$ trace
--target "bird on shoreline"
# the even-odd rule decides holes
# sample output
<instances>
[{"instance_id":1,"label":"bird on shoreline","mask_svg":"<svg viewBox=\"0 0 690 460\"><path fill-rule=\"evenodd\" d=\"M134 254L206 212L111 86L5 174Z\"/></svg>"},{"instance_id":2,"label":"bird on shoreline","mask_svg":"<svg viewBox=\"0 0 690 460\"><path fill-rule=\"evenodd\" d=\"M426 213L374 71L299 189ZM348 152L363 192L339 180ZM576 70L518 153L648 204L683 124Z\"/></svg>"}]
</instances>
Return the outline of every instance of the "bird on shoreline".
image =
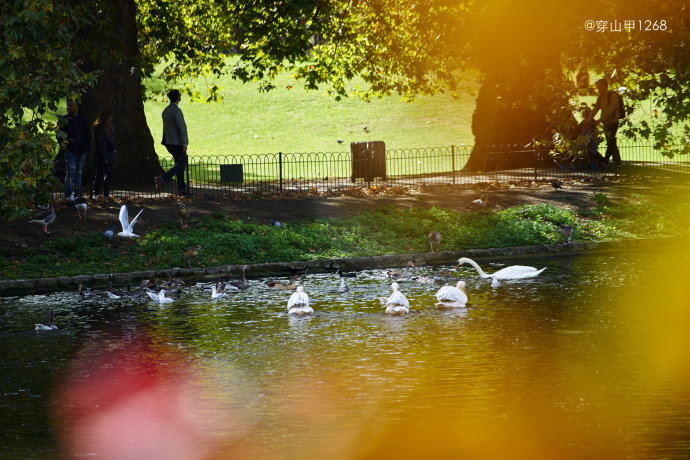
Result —
<instances>
[{"instance_id":1,"label":"bird on shoreline","mask_svg":"<svg viewBox=\"0 0 690 460\"><path fill-rule=\"evenodd\" d=\"M194 259L196 263L196 265L200 265L200 262L198 260L198 251L201 250L201 246L197 244L197 246L190 247L188 248L184 251L184 255L188 262L189 268L192 268L191 264L191 260Z\"/></svg>"},{"instance_id":2,"label":"bird on shoreline","mask_svg":"<svg viewBox=\"0 0 690 460\"><path fill-rule=\"evenodd\" d=\"M37 223L43 225L43 229L45 234L49 234L48 227L49 224L53 223L56 217L56 214L54 209L52 203L51 203L48 210L42 212L35 216L36 217L28 222Z\"/></svg>"},{"instance_id":3,"label":"bird on shoreline","mask_svg":"<svg viewBox=\"0 0 690 460\"><path fill-rule=\"evenodd\" d=\"M571 237L574 230L574 227L569 225L560 225L558 229L558 231L565 240L563 243L565 245L570 245L571 243Z\"/></svg>"},{"instance_id":4,"label":"bird on shoreline","mask_svg":"<svg viewBox=\"0 0 690 460\"><path fill-rule=\"evenodd\" d=\"M457 267L466 263L474 267L481 279L492 278L492 287L498 286L500 280L507 280L531 278L537 276L547 268L537 269L534 267L517 265L506 267L497 271L492 274L485 273L477 263L471 259L467 258L460 258L457 262Z\"/></svg>"},{"instance_id":5,"label":"bird on shoreline","mask_svg":"<svg viewBox=\"0 0 690 460\"><path fill-rule=\"evenodd\" d=\"M482 194L479 198L472 201L471 209L486 209L488 205L488 197L486 194Z\"/></svg>"},{"instance_id":6,"label":"bird on shoreline","mask_svg":"<svg viewBox=\"0 0 690 460\"><path fill-rule=\"evenodd\" d=\"M440 245L442 237L440 232L436 231L437 230L432 230L427 236L427 238L431 248L431 252L435 252L434 251L433 245L436 244L437 246Z\"/></svg>"}]
</instances>

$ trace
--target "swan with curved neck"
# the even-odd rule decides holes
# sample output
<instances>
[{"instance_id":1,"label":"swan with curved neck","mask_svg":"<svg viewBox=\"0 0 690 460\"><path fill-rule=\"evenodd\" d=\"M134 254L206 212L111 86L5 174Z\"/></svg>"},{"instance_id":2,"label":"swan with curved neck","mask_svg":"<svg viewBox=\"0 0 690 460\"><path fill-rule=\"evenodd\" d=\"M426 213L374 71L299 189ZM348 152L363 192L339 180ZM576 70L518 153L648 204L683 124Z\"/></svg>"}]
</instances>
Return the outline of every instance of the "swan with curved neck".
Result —
<instances>
[{"instance_id":1,"label":"swan with curved neck","mask_svg":"<svg viewBox=\"0 0 690 460\"><path fill-rule=\"evenodd\" d=\"M466 263L472 266L478 273L481 279L492 278L492 288L498 285L500 280L507 280L531 278L537 276L547 268L538 269L530 266L515 265L506 267L491 274L486 274L477 263L471 259L462 257L457 262L457 267Z\"/></svg>"}]
</instances>

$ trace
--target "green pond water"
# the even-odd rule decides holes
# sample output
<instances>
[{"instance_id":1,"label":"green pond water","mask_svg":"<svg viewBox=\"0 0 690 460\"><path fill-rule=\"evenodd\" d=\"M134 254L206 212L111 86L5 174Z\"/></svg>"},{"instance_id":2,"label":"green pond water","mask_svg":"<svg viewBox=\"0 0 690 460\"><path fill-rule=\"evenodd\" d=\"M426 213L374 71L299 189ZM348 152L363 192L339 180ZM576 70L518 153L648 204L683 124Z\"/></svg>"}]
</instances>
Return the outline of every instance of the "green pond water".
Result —
<instances>
[{"instance_id":1,"label":"green pond water","mask_svg":"<svg viewBox=\"0 0 690 460\"><path fill-rule=\"evenodd\" d=\"M517 260L508 263L548 267L538 278L502 283L494 289L470 267L419 267L416 274L433 275L448 269L447 282L465 280L471 297L467 310L443 311L434 307L437 284L399 283L411 304L409 316L386 317L377 299L391 291L383 269L360 272L347 293L336 293L339 281L335 274L306 274L301 279L316 313L306 317L291 317L285 308L290 293L268 291L264 280L250 279L250 288L211 301L209 284L186 285L180 299L162 307L146 298L139 301L112 301L100 290L85 298L70 292L0 299L0 409L0 450L2 458L56 458L90 456L99 458L688 458L690 454L690 319L686 279L688 254L664 251L643 253ZM47 321L47 308L54 307L59 331L34 332L34 323ZM505 265L483 262L489 273Z\"/></svg>"}]
</instances>

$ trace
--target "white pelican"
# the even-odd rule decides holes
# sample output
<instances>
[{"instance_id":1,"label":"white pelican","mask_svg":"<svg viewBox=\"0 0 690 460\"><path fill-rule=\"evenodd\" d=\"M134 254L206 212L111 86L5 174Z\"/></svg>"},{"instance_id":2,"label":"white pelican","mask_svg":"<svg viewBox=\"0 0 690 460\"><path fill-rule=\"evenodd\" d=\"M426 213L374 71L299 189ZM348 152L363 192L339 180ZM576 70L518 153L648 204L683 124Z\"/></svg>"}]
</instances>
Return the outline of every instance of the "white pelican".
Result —
<instances>
[{"instance_id":1,"label":"white pelican","mask_svg":"<svg viewBox=\"0 0 690 460\"><path fill-rule=\"evenodd\" d=\"M302 286L298 286L296 290L290 297L288 301L287 308L289 314L305 315L313 313L313 308L309 306L309 298L307 294Z\"/></svg>"},{"instance_id":2,"label":"white pelican","mask_svg":"<svg viewBox=\"0 0 690 460\"><path fill-rule=\"evenodd\" d=\"M143 212L143 208L130 223L129 220L128 211L126 205L122 205L119 214L119 220L122 227L122 231L118 233L118 236L128 238L140 237L132 232L134 226L139 216Z\"/></svg>"},{"instance_id":3,"label":"white pelican","mask_svg":"<svg viewBox=\"0 0 690 460\"><path fill-rule=\"evenodd\" d=\"M45 324L39 323L35 324L35 329L36 331L40 331L57 330L58 328L56 324L55 326L54 319L54 310L51 306L51 308L49 308L49 322Z\"/></svg>"},{"instance_id":4,"label":"white pelican","mask_svg":"<svg viewBox=\"0 0 690 460\"><path fill-rule=\"evenodd\" d=\"M492 278L492 288L498 285L500 280L508 280L530 278L538 276L546 267L539 269L529 266L515 265L503 268L491 274L485 273L477 263L471 259L467 258L460 258L457 262L458 267L466 263L472 265L482 279L488 278Z\"/></svg>"},{"instance_id":5,"label":"white pelican","mask_svg":"<svg viewBox=\"0 0 690 460\"><path fill-rule=\"evenodd\" d=\"M398 289L399 285L395 282L391 283L392 293L390 297L386 298L384 297L380 298L381 303L386 309L384 313L394 315L403 315L409 313L409 303L407 298Z\"/></svg>"},{"instance_id":6,"label":"white pelican","mask_svg":"<svg viewBox=\"0 0 690 460\"><path fill-rule=\"evenodd\" d=\"M458 281L455 287L448 285L446 285L440 288L436 295L437 300L436 307L441 308L464 308L468 300L468 295L464 281Z\"/></svg>"}]
</instances>

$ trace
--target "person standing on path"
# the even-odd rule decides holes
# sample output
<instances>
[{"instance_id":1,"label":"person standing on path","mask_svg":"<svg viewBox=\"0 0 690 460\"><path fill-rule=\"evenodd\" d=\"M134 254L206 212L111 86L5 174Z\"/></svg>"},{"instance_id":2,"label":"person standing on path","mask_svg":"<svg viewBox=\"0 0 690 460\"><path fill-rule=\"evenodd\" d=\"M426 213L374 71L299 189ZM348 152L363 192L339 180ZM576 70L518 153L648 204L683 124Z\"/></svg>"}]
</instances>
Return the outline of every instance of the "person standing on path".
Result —
<instances>
[{"instance_id":1,"label":"person standing on path","mask_svg":"<svg viewBox=\"0 0 690 460\"><path fill-rule=\"evenodd\" d=\"M619 125L619 121L626 114L621 114L619 108L621 104L619 100L621 96L617 93L608 89L608 81L604 78L594 82L599 92L597 100L590 114L587 119L588 122L592 121L597 112L601 109L601 115L599 121L603 126L607 144L605 159L607 163L611 157L615 165L621 165L621 159L616 139L616 135Z\"/></svg>"},{"instance_id":2,"label":"person standing on path","mask_svg":"<svg viewBox=\"0 0 690 460\"><path fill-rule=\"evenodd\" d=\"M188 143L187 129L182 112L178 105L181 100L181 94L176 88L168 92L168 97L171 103L162 111L163 129L163 136L162 143L167 149L173 157L175 165L162 175L154 178L156 189L159 193L164 184L170 180L174 174L177 180L178 190L178 195L189 196L189 191L184 179L184 173L188 163L187 149Z\"/></svg>"},{"instance_id":3,"label":"person standing on path","mask_svg":"<svg viewBox=\"0 0 690 460\"><path fill-rule=\"evenodd\" d=\"M59 123L59 127L65 134L65 161L66 171L64 189L66 199L73 200L81 195L82 172L91 146L91 141L89 131L83 116L79 114L79 105L76 100L67 98L67 114L60 118Z\"/></svg>"},{"instance_id":4,"label":"person standing on path","mask_svg":"<svg viewBox=\"0 0 690 460\"><path fill-rule=\"evenodd\" d=\"M115 132L112 120L113 116L111 109L107 108L102 108L93 126L94 136L94 160L96 173L94 177L91 192L91 197L97 197L99 193L101 183L103 183L103 196L105 200L109 198L110 187L112 176L112 171L116 153L115 146Z\"/></svg>"}]
</instances>

